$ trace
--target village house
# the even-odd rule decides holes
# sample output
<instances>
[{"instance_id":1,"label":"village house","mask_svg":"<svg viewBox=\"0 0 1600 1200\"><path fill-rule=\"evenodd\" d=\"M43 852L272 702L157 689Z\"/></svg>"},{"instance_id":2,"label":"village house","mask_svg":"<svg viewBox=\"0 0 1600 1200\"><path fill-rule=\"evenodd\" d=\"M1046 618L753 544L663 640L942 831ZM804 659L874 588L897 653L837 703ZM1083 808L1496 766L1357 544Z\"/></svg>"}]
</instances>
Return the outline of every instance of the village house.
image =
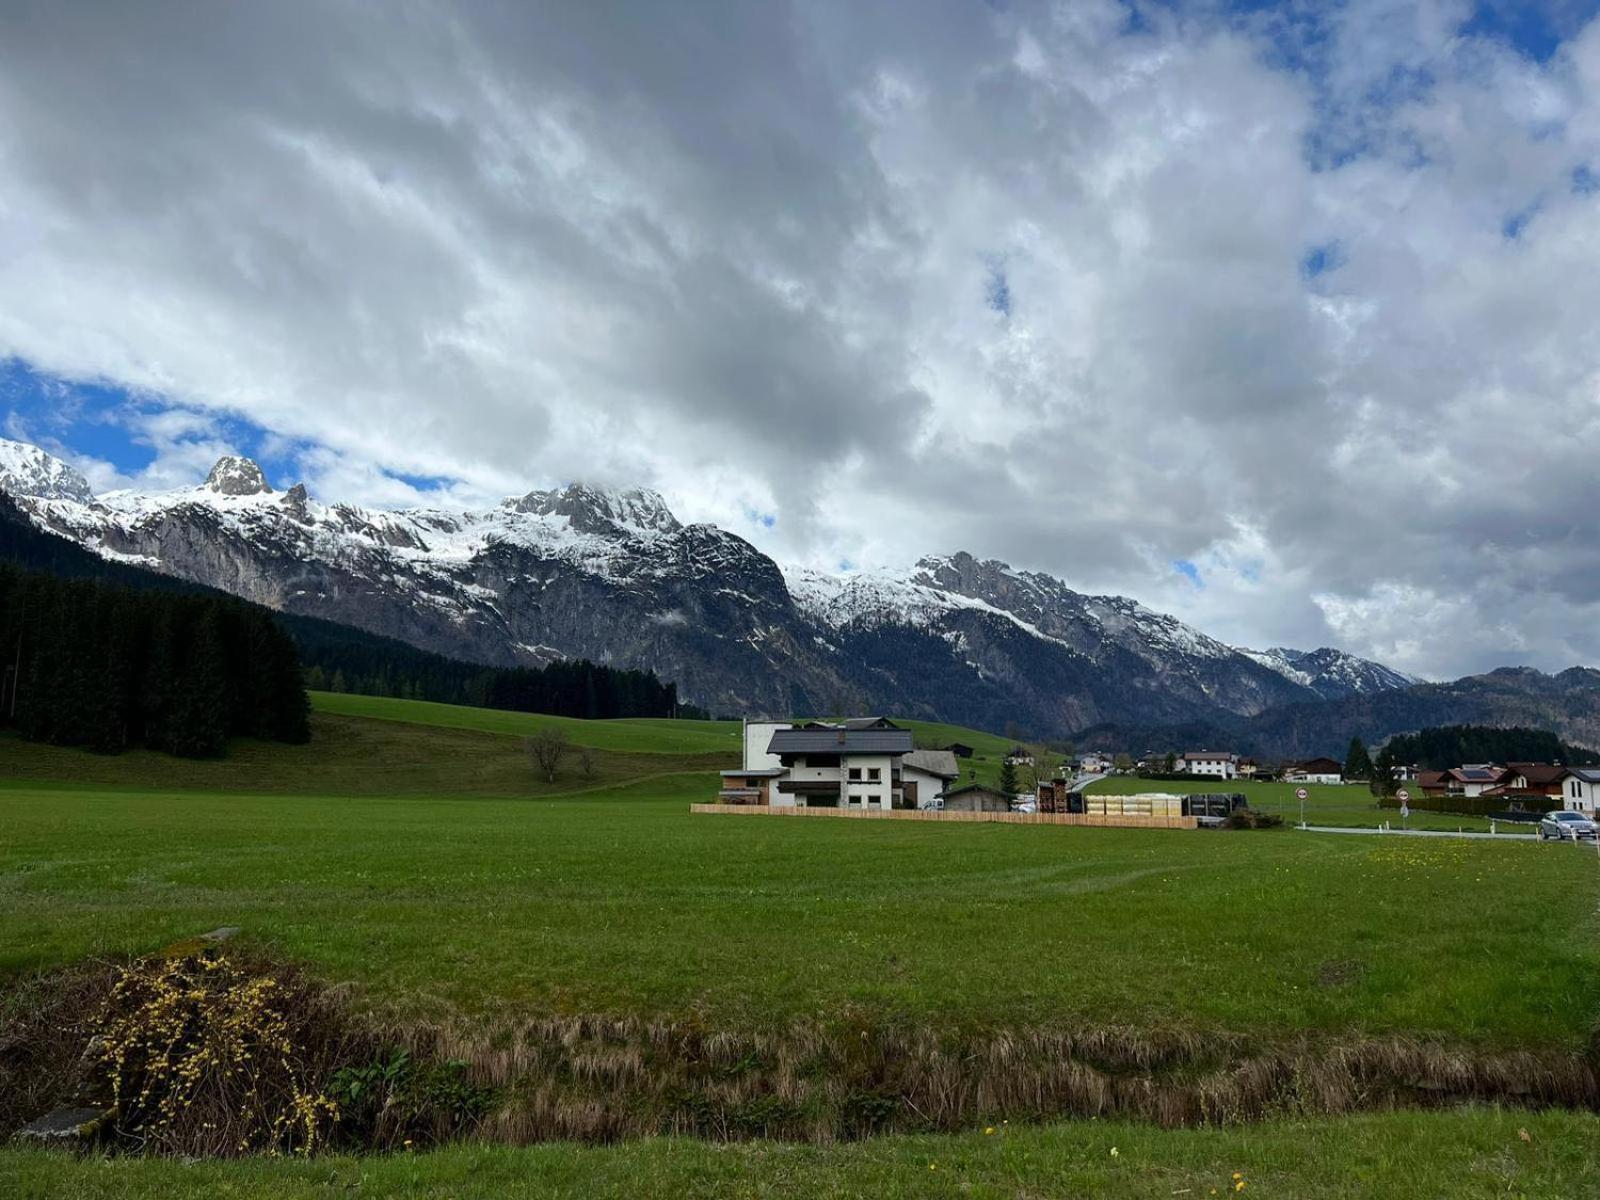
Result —
<instances>
[{"instance_id":1,"label":"village house","mask_svg":"<svg viewBox=\"0 0 1600 1200\"><path fill-rule=\"evenodd\" d=\"M1575 768L1565 769L1561 785L1561 796L1565 808L1592 815L1600 810L1600 768Z\"/></svg>"},{"instance_id":2,"label":"village house","mask_svg":"<svg viewBox=\"0 0 1600 1200\"><path fill-rule=\"evenodd\" d=\"M765 805L773 807L830 807L876 809L914 809L927 800L939 797L959 773L954 754L948 751L915 751L911 732L884 718L857 718L838 723L745 722L743 734L743 766L723 773L719 799L722 803Z\"/></svg>"},{"instance_id":3,"label":"village house","mask_svg":"<svg viewBox=\"0 0 1600 1200\"><path fill-rule=\"evenodd\" d=\"M1469 764L1447 770L1442 780L1446 794L1472 798L1480 796L1486 791L1498 787L1508 781L1512 775L1506 769L1492 764Z\"/></svg>"},{"instance_id":4,"label":"village house","mask_svg":"<svg viewBox=\"0 0 1600 1200\"><path fill-rule=\"evenodd\" d=\"M1260 764L1253 758L1245 757L1238 760L1236 769L1238 777L1246 779L1255 779L1260 771Z\"/></svg>"},{"instance_id":5,"label":"village house","mask_svg":"<svg viewBox=\"0 0 1600 1200\"><path fill-rule=\"evenodd\" d=\"M1234 779L1238 777L1238 756L1232 753L1201 750L1199 751L1187 751L1177 760L1177 771L1181 773L1206 776L1224 779Z\"/></svg>"},{"instance_id":6,"label":"village house","mask_svg":"<svg viewBox=\"0 0 1600 1200\"><path fill-rule=\"evenodd\" d=\"M1282 775L1282 781L1299 784L1343 784L1343 765L1334 759L1323 757L1318 757L1300 762L1285 764Z\"/></svg>"},{"instance_id":7,"label":"village house","mask_svg":"<svg viewBox=\"0 0 1600 1200\"><path fill-rule=\"evenodd\" d=\"M1007 764L1013 766L1026 766L1030 767L1034 765L1034 756L1027 748L1017 744L1006 754L1003 761Z\"/></svg>"}]
</instances>

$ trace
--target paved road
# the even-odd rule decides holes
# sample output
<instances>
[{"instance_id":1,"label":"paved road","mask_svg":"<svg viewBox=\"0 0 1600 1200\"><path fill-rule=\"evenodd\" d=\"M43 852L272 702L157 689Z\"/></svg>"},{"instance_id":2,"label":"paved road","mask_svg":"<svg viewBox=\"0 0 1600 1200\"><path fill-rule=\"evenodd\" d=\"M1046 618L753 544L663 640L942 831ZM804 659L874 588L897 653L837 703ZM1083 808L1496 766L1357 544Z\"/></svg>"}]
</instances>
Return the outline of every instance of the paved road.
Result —
<instances>
[{"instance_id":1,"label":"paved road","mask_svg":"<svg viewBox=\"0 0 1600 1200\"><path fill-rule=\"evenodd\" d=\"M1294 828L1314 832L1345 834L1414 837L1438 837L1495 840L1537 840L1537 834L1529 832L1509 832L1502 830L1494 833L1471 831L1385 829L1364 827L1304 826L1296 824Z\"/></svg>"}]
</instances>

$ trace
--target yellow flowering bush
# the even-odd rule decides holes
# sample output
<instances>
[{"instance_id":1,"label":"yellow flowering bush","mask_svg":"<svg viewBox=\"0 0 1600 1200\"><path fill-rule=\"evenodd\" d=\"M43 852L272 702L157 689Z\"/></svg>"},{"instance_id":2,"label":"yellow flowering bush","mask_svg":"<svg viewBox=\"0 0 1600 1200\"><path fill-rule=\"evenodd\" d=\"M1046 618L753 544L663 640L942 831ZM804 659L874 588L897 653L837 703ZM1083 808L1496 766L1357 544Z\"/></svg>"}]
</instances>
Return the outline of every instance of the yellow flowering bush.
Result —
<instances>
[{"instance_id":1,"label":"yellow flowering bush","mask_svg":"<svg viewBox=\"0 0 1600 1200\"><path fill-rule=\"evenodd\" d=\"M339 1116L334 1102L306 1080L320 1078L339 1038L315 992L290 971L252 967L223 955L143 959L121 970L99 1020L94 1043L101 1082L108 1092L118 1134L148 1150L189 1155L234 1155L257 1152L310 1153L322 1144Z\"/></svg>"}]
</instances>

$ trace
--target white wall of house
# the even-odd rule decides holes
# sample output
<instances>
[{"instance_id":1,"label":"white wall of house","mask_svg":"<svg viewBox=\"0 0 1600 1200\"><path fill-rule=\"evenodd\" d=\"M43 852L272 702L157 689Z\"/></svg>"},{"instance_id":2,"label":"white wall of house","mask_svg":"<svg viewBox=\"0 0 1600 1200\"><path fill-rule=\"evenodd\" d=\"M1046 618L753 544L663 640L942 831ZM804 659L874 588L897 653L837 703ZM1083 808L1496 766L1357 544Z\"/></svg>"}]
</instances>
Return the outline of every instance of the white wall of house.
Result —
<instances>
[{"instance_id":1,"label":"white wall of house","mask_svg":"<svg viewBox=\"0 0 1600 1200\"><path fill-rule=\"evenodd\" d=\"M1184 770L1191 774L1202 775L1225 779L1232 779L1237 777L1236 763L1227 759L1198 758L1193 760L1182 760Z\"/></svg>"},{"instance_id":2,"label":"white wall of house","mask_svg":"<svg viewBox=\"0 0 1600 1200\"><path fill-rule=\"evenodd\" d=\"M1309 774L1302 772L1288 772L1283 777L1286 782L1314 784L1325 784L1338 785L1344 782L1341 774Z\"/></svg>"},{"instance_id":3,"label":"white wall of house","mask_svg":"<svg viewBox=\"0 0 1600 1200\"><path fill-rule=\"evenodd\" d=\"M913 782L917 785L917 801L919 805L941 795L950 782L940 777L911 766L902 766L902 784Z\"/></svg>"},{"instance_id":4,"label":"white wall of house","mask_svg":"<svg viewBox=\"0 0 1600 1200\"><path fill-rule=\"evenodd\" d=\"M841 768L848 776L848 802L851 807L892 808L893 796L895 755L849 755L842 759Z\"/></svg>"},{"instance_id":5,"label":"white wall of house","mask_svg":"<svg viewBox=\"0 0 1600 1200\"><path fill-rule=\"evenodd\" d=\"M1600 785L1583 780L1570 775L1562 781L1563 804L1566 809L1592 814L1597 811L1597 804L1600 804Z\"/></svg>"},{"instance_id":6,"label":"white wall of house","mask_svg":"<svg viewBox=\"0 0 1600 1200\"><path fill-rule=\"evenodd\" d=\"M766 752L775 731L792 728L789 722L747 722L744 727L743 768L749 770L781 769L782 765L778 757Z\"/></svg>"}]
</instances>

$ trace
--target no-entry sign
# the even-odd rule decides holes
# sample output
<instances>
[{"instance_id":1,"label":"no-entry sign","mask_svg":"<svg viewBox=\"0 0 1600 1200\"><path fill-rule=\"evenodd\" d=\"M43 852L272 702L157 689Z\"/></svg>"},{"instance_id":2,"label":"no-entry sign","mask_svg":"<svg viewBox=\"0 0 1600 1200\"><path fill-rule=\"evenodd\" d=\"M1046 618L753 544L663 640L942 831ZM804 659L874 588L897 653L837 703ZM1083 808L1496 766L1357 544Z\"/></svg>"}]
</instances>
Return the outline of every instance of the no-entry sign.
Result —
<instances>
[{"instance_id":1,"label":"no-entry sign","mask_svg":"<svg viewBox=\"0 0 1600 1200\"><path fill-rule=\"evenodd\" d=\"M1295 794L1296 798L1303 801L1308 798L1308 792L1306 788L1301 787L1296 789Z\"/></svg>"}]
</instances>

